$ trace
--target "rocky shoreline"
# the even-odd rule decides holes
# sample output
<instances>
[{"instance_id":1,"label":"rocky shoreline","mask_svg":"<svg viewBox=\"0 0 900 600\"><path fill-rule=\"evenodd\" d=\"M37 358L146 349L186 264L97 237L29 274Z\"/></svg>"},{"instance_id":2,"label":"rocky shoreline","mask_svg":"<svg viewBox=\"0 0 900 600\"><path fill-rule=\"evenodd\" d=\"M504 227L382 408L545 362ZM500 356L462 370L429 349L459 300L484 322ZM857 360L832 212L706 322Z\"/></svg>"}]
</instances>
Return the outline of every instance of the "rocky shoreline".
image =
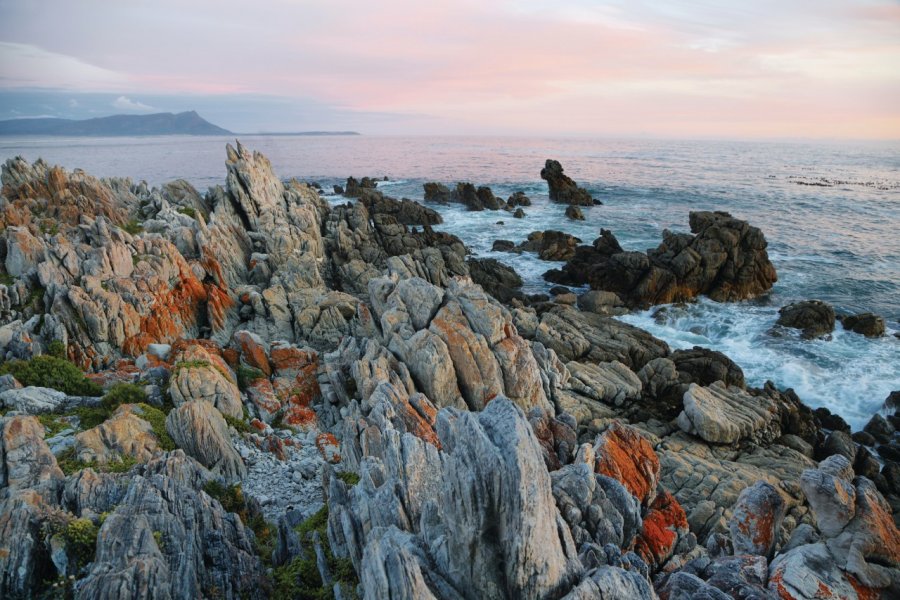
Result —
<instances>
[{"instance_id":1,"label":"rocky shoreline","mask_svg":"<svg viewBox=\"0 0 900 600\"><path fill-rule=\"evenodd\" d=\"M900 418L896 391L863 431L852 432L840 416L807 407L791 390L749 387L739 366L721 353L701 348L674 350L651 334L613 318L631 309L707 297L726 303L764 294L777 279L762 231L726 213L692 212L690 234L664 233L661 246L646 253L624 251L610 230L588 245L559 231L536 232L522 243L498 241L500 248L568 263L546 275L554 295L525 295L516 271L498 261L470 256L462 240L439 230L443 218L428 202L458 202L470 209L524 213L532 202L520 192L504 202L483 185L426 183L424 204L383 195L374 178L347 179L345 204L330 205L312 184L279 180L266 158L239 145L226 147L226 183L201 194L183 180L157 188L11 158L2 167L0 254L0 598L664 598L884 598L900 596ZM829 306L809 301L783 308L779 326L799 328L807 338L829 334L838 320ZM549 160L541 172L560 211L578 219L578 207L600 204ZM842 318L843 327L866 336L884 335L884 319L865 314ZM579 295L561 286L590 287Z\"/></svg>"}]
</instances>

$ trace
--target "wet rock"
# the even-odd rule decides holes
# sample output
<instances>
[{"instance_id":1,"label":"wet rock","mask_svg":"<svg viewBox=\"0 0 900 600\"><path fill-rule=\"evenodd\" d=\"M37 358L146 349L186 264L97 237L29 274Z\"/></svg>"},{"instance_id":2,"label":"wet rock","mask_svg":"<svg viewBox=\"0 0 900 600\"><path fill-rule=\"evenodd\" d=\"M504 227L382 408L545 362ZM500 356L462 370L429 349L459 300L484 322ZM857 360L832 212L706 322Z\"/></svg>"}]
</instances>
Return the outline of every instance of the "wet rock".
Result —
<instances>
[{"instance_id":1,"label":"wet rock","mask_svg":"<svg viewBox=\"0 0 900 600\"><path fill-rule=\"evenodd\" d=\"M662 245L646 253L624 251L610 231L603 230L592 246L579 246L570 261L560 270L549 270L544 276L547 280L568 285L589 285L592 289L616 292L629 307L641 307L689 300L703 294L717 301L736 301L755 297L767 292L778 278L766 252L767 242L760 230L723 212L691 212L690 217L692 235L664 231Z\"/></svg>"},{"instance_id":2,"label":"wet rock","mask_svg":"<svg viewBox=\"0 0 900 600\"><path fill-rule=\"evenodd\" d=\"M832 306L817 300L810 300L791 304L779 310L779 317L776 324L786 327L802 330L802 336L807 339L819 338L828 335L834 330L835 320L835 314Z\"/></svg>"},{"instance_id":3,"label":"wet rock","mask_svg":"<svg viewBox=\"0 0 900 600\"><path fill-rule=\"evenodd\" d=\"M895 427L882 416L876 413L864 427L864 431L870 435L879 442L885 443L889 441L895 432Z\"/></svg>"},{"instance_id":4,"label":"wet rock","mask_svg":"<svg viewBox=\"0 0 900 600\"><path fill-rule=\"evenodd\" d=\"M766 482L758 482L742 492L732 510L732 516L728 523L735 554L748 554L764 556L770 559L774 551L778 532L785 514L786 506L784 500L775 487Z\"/></svg>"},{"instance_id":5,"label":"wet rock","mask_svg":"<svg viewBox=\"0 0 900 600\"><path fill-rule=\"evenodd\" d=\"M522 208L518 208L513 212L513 217L518 219L525 218L526 214Z\"/></svg>"},{"instance_id":6,"label":"wet rock","mask_svg":"<svg viewBox=\"0 0 900 600\"><path fill-rule=\"evenodd\" d=\"M527 240L518 246L516 250L523 251L537 252L539 257L543 260L554 261L568 260L574 255L575 249L580 239L560 231L547 230L542 232L538 231L530 233Z\"/></svg>"},{"instance_id":7,"label":"wet rock","mask_svg":"<svg viewBox=\"0 0 900 600\"><path fill-rule=\"evenodd\" d=\"M425 201L431 201L443 203L448 203L451 199L451 192L445 185L438 183L430 182L424 184L424 197Z\"/></svg>"},{"instance_id":8,"label":"wet rock","mask_svg":"<svg viewBox=\"0 0 900 600\"><path fill-rule=\"evenodd\" d=\"M855 315L846 316L841 319L844 329L872 338L881 337L885 335L885 321L883 317L870 313L863 313Z\"/></svg>"},{"instance_id":9,"label":"wet rock","mask_svg":"<svg viewBox=\"0 0 900 600\"><path fill-rule=\"evenodd\" d=\"M211 403L200 400L185 403L170 412L166 420L166 430L178 446L204 466L231 482L238 481L246 475L246 467L232 444L228 430L228 426L224 419Z\"/></svg>"},{"instance_id":10,"label":"wet rock","mask_svg":"<svg viewBox=\"0 0 900 600\"><path fill-rule=\"evenodd\" d=\"M531 201L529 197L525 195L524 191L515 191L507 200L507 207L512 208L523 206L531 206Z\"/></svg>"},{"instance_id":11,"label":"wet rock","mask_svg":"<svg viewBox=\"0 0 900 600\"><path fill-rule=\"evenodd\" d=\"M557 160L548 159L540 174L542 179L548 182L550 200L571 205L590 206L601 203L593 199L587 191L580 187L568 176L564 174L561 164Z\"/></svg>"},{"instance_id":12,"label":"wet rock","mask_svg":"<svg viewBox=\"0 0 900 600\"><path fill-rule=\"evenodd\" d=\"M678 425L685 432L696 435L709 442L717 444L732 444L744 438L761 436L774 439L780 435L780 430L772 431L770 426L777 418L777 409L773 402L765 396L753 396L736 387L727 387L719 381L707 387L702 387L692 383L684 395L684 409L678 418Z\"/></svg>"},{"instance_id":13,"label":"wet rock","mask_svg":"<svg viewBox=\"0 0 900 600\"><path fill-rule=\"evenodd\" d=\"M398 200L385 196L380 192L368 192L361 195L361 200L371 215L390 215L399 223L406 225L416 225L420 226L441 224L443 220L440 214L432 209L425 207L414 201L404 198Z\"/></svg>"},{"instance_id":14,"label":"wet rock","mask_svg":"<svg viewBox=\"0 0 900 600\"><path fill-rule=\"evenodd\" d=\"M695 383L701 386L708 386L717 381L721 381L728 387L734 386L745 389L745 381L743 372L740 367L723 353L705 348L696 346L688 350L675 350L669 358L674 362L679 374L679 379L686 384Z\"/></svg>"},{"instance_id":15,"label":"wet rock","mask_svg":"<svg viewBox=\"0 0 900 600\"><path fill-rule=\"evenodd\" d=\"M360 197L368 190L374 190L377 186L377 181L370 177L366 176L359 180L351 176L347 179L345 187L344 195L350 197Z\"/></svg>"},{"instance_id":16,"label":"wet rock","mask_svg":"<svg viewBox=\"0 0 900 600\"><path fill-rule=\"evenodd\" d=\"M495 259L487 258L471 258L466 261L469 268L470 275L473 281L482 287L487 292L502 302L507 303L514 298L523 298L521 288L523 281L513 268L503 264Z\"/></svg>"},{"instance_id":17,"label":"wet rock","mask_svg":"<svg viewBox=\"0 0 900 600\"><path fill-rule=\"evenodd\" d=\"M568 219L581 221L585 220L584 214L579 207L574 205L571 205L566 208L565 215Z\"/></svg>"}]
</instances>

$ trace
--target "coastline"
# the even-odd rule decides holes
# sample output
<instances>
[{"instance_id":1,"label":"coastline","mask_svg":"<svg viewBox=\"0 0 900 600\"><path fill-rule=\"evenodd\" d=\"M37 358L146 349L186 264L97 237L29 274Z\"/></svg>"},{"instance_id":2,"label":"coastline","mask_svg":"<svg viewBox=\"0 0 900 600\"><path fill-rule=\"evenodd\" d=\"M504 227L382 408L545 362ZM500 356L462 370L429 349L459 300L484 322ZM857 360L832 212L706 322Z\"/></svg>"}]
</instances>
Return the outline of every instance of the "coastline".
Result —
<instances>
[{"instance_id":1,"label":"coastline","mask_svg":"<svg viewBox=\"0 0 900 600\"><path fill-rule=\"evenodd\" d=\"M37 514L20 500L28 489L54 508L64 487L81 493L73 519L113 513L98 525L97 552L73 585L84 595L142 586L150 574L134 570L137 561L115 548L139 548L141 533L124 525L147 514L139 502L170 485L179 499L165 513L154 513L155 559L172 566L179 547L200 542L177 526L193 519L180 506L201 499L204 513L232 523L261 518L280 539L269 557L233 531L208 551L227 558L218 575L203 572L202 560L187 568L203 590L217 577L253 597L266 593L264 561L278 570L328 546L334 586L361 584L367 597L383 595L452 597L453 590L511 590L525 598L629 589L637 597L699 593L709 588L797 595L796 572L841 594L848 590L890 593L900 585L900 538L895 525L900 505L898 417L874 418L861 433L825 409L811 410L790 390L746 386L742 369L724 354L700 348L676 350L647 332L615 318L633 308L710 296L726 302L758 297L777 279L762 232L745 221L707 210L690 214L692 234L669 234L655 254L623 250L613 235L583 242L547 230L518 249L565 263L557 283L593 291L523 294L513 270L494 259L470 256L461 238L442 231L443 216L429 202L459 203L472 208L529 212L521 196L504 199L476 186L438 189L423 204L389 198L372 179L347 181L345 204L328 203L312 185L278 179L268 159L239 145L227 148L227 182L202 195L183 180L156 188L13 160L4 165L5 282L0 286L6 361L50 354L51 344L107 391L116 383L140 387L146 403L168 413L162 426L179 450L163 452L162 433L136 403L123 403L93 428L65 420L69 433L52 425L76 408L96 404L81 396L3 379L3 436L26 451L26 474L4 493L3 515ZM547 181L558 210L594 204L588 192L547 162ZM17 591L38 585L40 545L13 534L9 552L30 566ZM243 518L204 490L211 481L243 484L247 499ZM317 542L296 538L295 526L325 503L328 520ZM85 469L120 463L132 460L126 475L97 474L101 487L86 480ZM843 523L831 523L832 511L847 515L845 489L861 500ZM66 474L57 467L69 447L83 466ZM129 494L111 501L100 488L126 480ZM181 591L189 584L171 578L164 584ZM847 539L863 550L848 559ZM428 548L441 538L451 553ZM318 567L321 586L330 569ZM747 576L748 564L765 576Z\"/></svg>"}]
</instances>

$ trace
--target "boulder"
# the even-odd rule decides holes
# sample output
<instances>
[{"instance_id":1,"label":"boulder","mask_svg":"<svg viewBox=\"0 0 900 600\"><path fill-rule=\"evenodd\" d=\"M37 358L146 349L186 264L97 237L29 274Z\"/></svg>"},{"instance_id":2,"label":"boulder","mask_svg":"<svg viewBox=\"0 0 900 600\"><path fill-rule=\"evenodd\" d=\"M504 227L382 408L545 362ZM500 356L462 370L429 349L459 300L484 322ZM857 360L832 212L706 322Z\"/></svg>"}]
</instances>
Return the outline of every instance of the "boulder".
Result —
<instances>
[{"instance_id":1,"label":"boulder","mask_svg":"<svg viewBox=\"0 0 900 600\"><path fill-rule=\"evenodd\" d=\"M508 303L514 298L523 298L521 288L524 282L514 269L492 258L469 258L466 262L469 268L469 272L473 281L501 302Z\"/></svg>"},{"instance_id":2,"label":"boulder","mask_svg":"<svg viewBox=\"0 0 900 600\"><path fill-rule=\"evenodd\" d=\"M623 364L617 361L594 364L573 361L566 364L571 376L569 383L570 388L587 397L615 406L621 406L629 401L640 397L642 386L641 381L633 371Z\"/></svg>"},{"instance_id":3,"label":"boulder","mask_svg":"<svg viewBox=\"0 0 900 600\"><path fill-rule=\"evenodd\" d=\"M678 417L677 424L683 431L700 437L708 442L716 444L732 444L746 438L762 439L776 439L780 433L780 429L773 431L772 426L778 417L776 405L766 396L753 396L736 387L727 387L720 382L716 382L705 388L692 383L684 394L684 409Z\"/></svg>"},{"instance_id":4,"label":"boulder","mask_svg":"<svg viewBox=\"0 0 900 600\"><path fill-rule=\"evenodd\" d=\"M584 214L578 206L574 205L569 205L565 211L565 215L568 219L573 220L581 221L585 220Z\"/></svg>"},{"instance_id":5,"label":"boulder","mask_svg":"<svg viewBox=\"0 0 900 600\"><path fill-rule=\"evenodd\" d=\"M451 198L451 193L448 187L439 183L430 182L424 184L424 200L445 203L450 202Z\"/></svg>"},{"instance_id":6,"label":"boulder","mask_svg":"<svg viewBox=\"0 0 900 600\"><path fill-rule=\"evenodd\" d=\"M780 309L777 324L786 327L802 330L802 336L807 339L823 337L829 334L834 330L835 320L835 313L831 306L821 301L815 300L810 300L791 304Z\"/></svg>"},{"instance_id":7,"label":"boulder","mask_svg":"<svg viewBox=\"0 0 900 600\"><path fill-rule=\"evenodd\" d=\"M76 435L74 441L75 454L78 460L92 464L104 465L114 462L120 462L125 456L133 458L140 462L147 462L160 448L159 440L150 423L143 418L146 409L134 404L123 404L118 407L111 417L101 424Z\"/></svg>"},{"instance_id":8,"label":"boulder","mask_svg":"<svg viewBox=\"0 0 900 600\"><path fill-rule=\"evenodd\" d=\"M732 508L732 516L728 523L734 554L745 554L758 555L771 558L774 551L778 533L785 515L786 503L775 487L763 480L743 490Z\"/></svg>"},{"instance_id":9,"label":"boulder","mask_svg":"<svg viewBox=\"0 0 900 600\"><path fill-rule=\"evenodd\" d=\"M166 430L178 446L201 464L230 482L240 481L246 474L246 468L240 456L235 449L231 441L227 424L222 416L210 402L200 400L185 403L170 412L166 420Z\"/></svg>"},{"instance_id":10,"label":"boulder","mask_svg":"<svg viewBox=\"0 0 900 600\"><path fill-rule=\"evenodd\" d=\"M886 327L884 318L878 315L871 313L859 313L861 314L845 316L841 320L844 329L872 338L875 338L884 336Z\"/></svg>"}]
</instances>

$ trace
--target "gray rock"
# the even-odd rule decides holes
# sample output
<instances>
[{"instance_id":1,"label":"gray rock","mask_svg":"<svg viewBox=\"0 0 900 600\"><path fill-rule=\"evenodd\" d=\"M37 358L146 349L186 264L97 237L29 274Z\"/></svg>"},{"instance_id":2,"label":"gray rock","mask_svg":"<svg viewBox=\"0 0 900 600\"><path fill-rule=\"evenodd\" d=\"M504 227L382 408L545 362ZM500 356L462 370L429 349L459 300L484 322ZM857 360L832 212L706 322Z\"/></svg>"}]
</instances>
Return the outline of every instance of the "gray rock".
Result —
<instances>
[{"instance_id":1,"label":"gray rock","mask_svg":"<svg viewBox=\"0 0 900 600\"><path fill-rule=\"evenodd\" d=\"M656 600L658 597L646 577L634 571L612 566L602 566L594 571L565 596L562 600L591 600L599 598L605 600Z\"/></svg>"},{"instance_id":2,"label":"gray rock","mask_svg":"<svg viewBox=\"0 0 900 600\"><path fill-rule=\"evenodd\" d=\"M709 442L719 444L732 444L742 439L765 434L768 427L778 417L776 406L767 396L753 396L736 387L727 388L719 381L707 387L701 387L692 383L684 395L684 409L678 418L678 426L685 432L696 435Z\"/></svg>"},{"instance_id":3,"label":"gray rock","mask_svg":"<svg viewBox=\"0 0 900 600\"><path fill-rule=\"evenodd\" d=\"M170 412L166 420L166 430L178 446L201 464L223 477L230 482L240 481L246 474L246 468L240 456L232 444L228 430L228 426L224 419L211 403L202 400L185 403Z\"/></svg>"},{"instance_id":4,"label":"gray rock","mask_svg":"<svg viewBox=\"0 0 900 600\"><path fill-rule=\"evenodd\" d=\"M200 490L204 482L211 479L209 472L177 450L149 464L132 480L121 502L102 524L97 541L96 556L87 576L77 583L78 596L89 598L168 598L185 600L216 595L225 598L263 598L263 589L258 585L263 575L262 565L253 548L253 535L236 514L225 512L219 503Z\"/></svg>"},{"instance_id":5,"label":"gray rock","mask_svg":"<svg viewBox=\"0 0 900 600\"><path fill-rule=\"evenodd\" d=\"M676 572L670 576L661 590L664 596L670 600L731 600L732 597L713 586L708 584L698 577L694 575L684 572Z\"/></svg>"},{"instance_id":6,"label":"gray rock","mask_svg":"<svg viewBox=\"0 0 900 600\"><path fill-rule=\"evenodd\" d=\"M566 366L570 374L569 385L572 389L585 396L615 406L621 406L628 401L640 397L642 386L641 380L633 371L623 364L617 361L594 364L571 361Z\"/></svg>"},{"instance_id":7,"label":"gray rock","mask_svg":"<svg viewBox=\"0 0 900 600\"><path fill-rule=\"evenodd\" d=\"M78 398L71 402L65 393L49 388L28 386L30 387L13 388L0 393L0 405L20 412L32 415L59 411L77 402Z\"/></svg>"}]
</instances>

